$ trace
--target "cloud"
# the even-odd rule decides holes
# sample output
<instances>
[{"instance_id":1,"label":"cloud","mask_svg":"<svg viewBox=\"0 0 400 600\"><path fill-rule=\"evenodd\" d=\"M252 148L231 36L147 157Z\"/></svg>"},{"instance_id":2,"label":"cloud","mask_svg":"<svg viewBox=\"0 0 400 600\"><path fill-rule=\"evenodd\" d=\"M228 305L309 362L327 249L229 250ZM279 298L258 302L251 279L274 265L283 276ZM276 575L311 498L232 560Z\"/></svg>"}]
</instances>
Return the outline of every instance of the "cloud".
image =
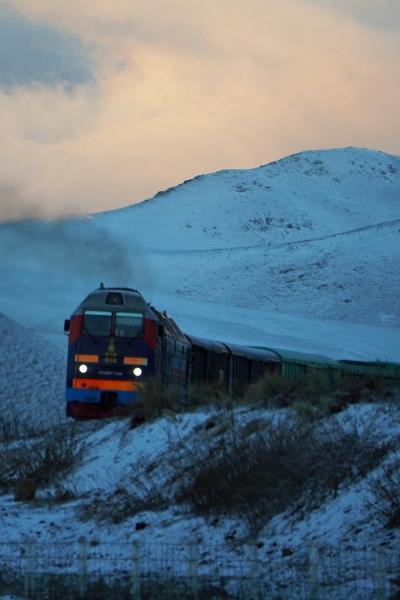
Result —
<instances>
[{"instance_id":1,"label":"cloud","mask_svg":"<svg viewBox=\"0 0 400 600\"><path fill-rule=\"evenodd\" d=\"M193 175L228 167L251 167L307 148L355 145L399 152L400 121L397 116L400 103L399 38L393 31L370 28L347 13L311 0L266 0L203 2L199 0L162 0L143 2L132 0L103 1L13 0L13 8L27 19L84 39L90 48L92 64L96 64L95 83L88 83L66 90L64 86L28 85L0 95L0 125L3 140L0 149L0 181L6 181L51 214L104 210L138 201Z\"/></svg>"},{"instance_id":2,"label":"cloud","mask_svg":"<svg viewBox=\"0 0 400 600\"><path fill-rule=\"evenodd\" d=\"M400 3L396 0L368 0L311 0L316 4L323 7L327 7L332 9L339 13L344 12L360 22L372 27L395 30L400 28Z\"/></svg>"},{"instance_id":3,"label":"cloud","mask_svg":"<svg viewBox=\"0 0 400 600\"><path fill-rule=\"evenodd\" d=\"M36 216L39 217L44 217L46 213L45 208L38 203L26 199L16 187L12 185L8 185L4 183L0 183L0 223L6 221L16 221Z\"/></svg>"},{"instance_id":4,"label":"cloud","mask_svg":"<svg viewBox=\"0 0 400 600\"><path fill-rule=\"evenodd\" d=\"M38 82L50 85L63 83L73 85L90 81L92 77L90 65L82 43L76 36L65 34L49 26L32 22L17 13L0 5L0 87L8 89L23 85L30 85Z\"/></svg>"}]
</instances>

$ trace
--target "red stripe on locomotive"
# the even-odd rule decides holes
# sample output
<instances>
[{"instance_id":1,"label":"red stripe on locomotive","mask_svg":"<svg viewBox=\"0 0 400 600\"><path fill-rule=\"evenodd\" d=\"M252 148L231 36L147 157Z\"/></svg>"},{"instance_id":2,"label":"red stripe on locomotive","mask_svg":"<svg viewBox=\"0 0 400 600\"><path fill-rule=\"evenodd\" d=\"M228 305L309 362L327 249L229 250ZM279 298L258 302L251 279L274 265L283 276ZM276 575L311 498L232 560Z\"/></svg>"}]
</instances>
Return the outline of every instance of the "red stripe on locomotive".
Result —
<instances>
[{"instance_id":1,"label":"red stripe on locomotive","mask_svg":"<svg viewBox=\"0 0 400 600\"><path fill-rule=\"evenodd\" d=\"M71 318L69 334L69 344L71 344L75 342L80 338L81 334L81 329L83 316L81 315L76 315Z\"/></svg>"},{"instance_id":2,"label":"red stripe on locomotive","mask_svg":"<svg viewBox=\"0 0 400 600\"><path fill-rule=\"evenodd\" d=\"M153 350L155 349L157 340L158 330L158 324L155 320L146 318L144 320L144 339L146 343Z\"/></svg>"}]
</instances>

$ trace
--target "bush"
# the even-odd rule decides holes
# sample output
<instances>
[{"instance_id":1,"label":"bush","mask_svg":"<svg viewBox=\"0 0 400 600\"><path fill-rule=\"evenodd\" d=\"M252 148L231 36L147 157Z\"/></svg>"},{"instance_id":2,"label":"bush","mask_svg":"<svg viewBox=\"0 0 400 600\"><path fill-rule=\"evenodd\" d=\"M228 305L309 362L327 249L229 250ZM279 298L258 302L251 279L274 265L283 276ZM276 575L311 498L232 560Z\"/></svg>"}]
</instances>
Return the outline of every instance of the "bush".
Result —
<instances>
[{"instance_id":1,"label":"bush","mask_svg":"<svg viewBox=\"0 0 400 600\"><path fill-rule=\"evenodd\" d=\"M132 426L136 426L140 422L151 420L159 417L167 411L178 413L191 408L206 405L214 402L218 404L225 405L231 401L218 383L212 384L203 384L190 386L186 389L167 385L163 383L161 378L154 377L148 379L142 383L140 392L142 401L140 406L127 407L126 411L122 410L118 412L122 416L131 415Z\"/></svg>"},{"instance_id":2,"label":"bush","mask_svg":"<svg viewBox=\"0 0 400 600\"><path fill-rule=\"evenodd\" d=\"M362 477L379 463L388 451L388 446L382 446L371 432L359 433L355 427L327 426L321 429L314 424L305 423L286 416L278 423L269 424L264 431L255 430L252 435L237 435L230 438L222 438L210 445L202 460L193 460L192 468L182 480L177 497L178 501L188 503L197 511L203 513L222 512L245 516L254 534L271 517L290 508L315 508L328 496L335 494L341 484L350 482Z\"/></svg>"},{"instance_id":3,"label":"bush","mask_svg":"<svg viewBox=\"0 0 400 600\"><path fill-rule=\"evenodd\" d=\"M324 374L316 371L312 371L295 380L286 377L278 373L267 373L261 378L253 384L248 387L243 397L243 401L255 405L259 405L270 408L288 407L303 401L313 405L318 405L321 399L325 397L325 403L327 395L332 394L335 386Z\"/></svg>"},{"instance_id":4,"label":"bush","mask_svg":"<svg viewBox=\"0 0 400 600\"><path fill-rule=\"evenodd\" d=\"M308 444L309 432L287 421L261 434L257 434L233 443L221 437L217 446L211 446L208 450L208 456L193 466L191 476L185 481L178 494L178 500L190 503L198 512L221 511L256 516L255 512L261 512L264 517L272 516L286 507L286 503L291 501L302 487L308 464L306 449Z\"/></svg>"},{"instance_id":5,"label":"bush","mask_svg":"<svg viewBox=\"0 0 400 600\"><path fill-rule=\"evenodd\" d=\"M369 486L371 497L369 502L370 506L374 509L378 518L386 527L393 528L400 526L400 458L395 462L384 467L380 475L371 480Z\"/></svg>"},{"instance_id":6,"label":"bush","mask_svg":"<svg viewBox=\"0 0 400 600\"><path fill-rule=\"evenodd\" d=\"M333 420L324 424L316 430L315 441L315 480L308 493L312 492L316 498L325 496L327 491L336 493L342 484L356 481L364 477L377 466L378 466L392 448L392 444L382 442L372 426L361 431L357 427L355 423L348 422L344 426Z\"/></svg>"},{"instance_id":7,"label":"bush","mask_svg":"<svg viewBox=\"0 0 400 600\"><path fill-rule=\"evenodd\" d=\"M297 414L306 420L316 420L328 415L337 413L343 410L350 404L369 401L377 401L378 399L395 400L397 396L392 388L378 379L367 378L344 378L338 381L323 372L312 370L295 380L288 379L277 373L267 373L253 384L249 386L243 395L243 402L256 406L262 406L268 408L280 408L293 407Z\"/></svg>"},{"instance_id":8,"label":"bush","mask_svg":"<svg viewBox=\"0 0 400 600\"><path fill-rule=\"evenodd\" d=\"M275 408L287 405L287 399L293 391L295 384L280 374L272 372L274 373L267 373L252 384L246 389L241 400L246 404L262 406L270 408Z\"/></svg>"},{"instance_id":9,"label":"bush","mask_svg":"<svg viewBox=\"0 0 400 600\"><path fill-rule=\"evenodd\" d=\"M4 447L0 451L0 487L6 490L14 488L18 481L32 482L38 486L55 482L67 471L73 467L78 454L78 446L74 428L63 426L50 430L42 438L26 440Z\"/></svg>"},{"instance_id":10,"label":"bush","mask_svg":"<svg viewBox=\"0 0 400 600\"><path fill-rule=\"evenodd\" d=\"M137 469L135 464L135 482L126 486L121 485L108 494L101 493L101 497L91 499L79 509L80 519L85 520L91 518L95 518L102 521L110 521L115 524L142 512L159 510L168 506L161 487L153 482L149 474L146 475L145 470L141 470Z\"/></svg>"},{"instance_id":11,"label":"bush","mask_svg":"<svg viewBox=\"0 0 400 600\"><path fill-rule=\"evenodd\" d=\"M226 392L223 385L220 383L216 382L214 383L191 384L188 389L188 398L187 402L188 406L192 408L211 404L215 403L219 406L227 406L233 401Z\"/></svg>"},{"instance_id":12,"label":"bush","mask_svg":"<svg viewBox=\"0 0 400 600\"><path fill-rule=\"evenodd\" d=\"M182 409L182 393L177 389L163 383L161 378L155 377L151 377L141 384L140 393L142 401L140 408L133 406L131 409L133 414L132 419L133 421L138 414L145 420L150 420L158 417L166 410L177 412Z\"/></svg>"},{"instance_id":13,"label":"bush","mask_svg":"<svg viewBox=\"0 0 400 600\"><path fill-rule=\"evenodd\" d=\"M0 416L0 444L8 444L17 440L39 437L45 430L20 420L16 416L8 417Z\"/></svg>"}]
</instances>

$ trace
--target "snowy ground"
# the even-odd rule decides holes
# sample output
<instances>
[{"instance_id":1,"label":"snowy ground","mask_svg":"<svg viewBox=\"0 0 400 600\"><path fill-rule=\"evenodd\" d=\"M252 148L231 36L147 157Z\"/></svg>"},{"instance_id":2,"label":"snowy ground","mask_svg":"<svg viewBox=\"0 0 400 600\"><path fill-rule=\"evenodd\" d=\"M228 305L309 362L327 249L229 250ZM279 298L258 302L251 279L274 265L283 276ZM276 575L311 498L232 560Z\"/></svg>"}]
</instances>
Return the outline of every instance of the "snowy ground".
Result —
<instances>
[{"instance_id":1,"label":"snowy ground","mask_svg":"<svg viewBox=\"0 0 400 600\"><path fill-rule=\"evenodd\" d=\"M83 535L93 550L92 568L107 574L110 565L106 557L117 552L119 565L129 565L133 541L139 541L144 565L153 570L162 556L165 573L187 575L189 544L194 543L201 558L198 568L202 575L225 574L234 592L235 570L243 575L238 580L247 581L251 573L253 543L257 544L257 555L264 583L276 590L289 586L289 598L308 597L299 582L309 581L303 570L311 547L319 548L321 580L337 571L347 583L326 597L345 598L351 589L353 598L371 598L377 575L375 562L378 548L383 552L389 565L398 564L399 529L385 529L375 516L376 509L371 507L368 481L379 474L380 466L367 476L340 486L336 496L332 495L311 510L291 509L276 516L256 534L250 530L246 519L217 513L203 516L192 513L187 506L174 502L174 491L179 484L174 478L177 469L196 455L202 461L208 447L218 444L223 436L240 435L255 423L277 421L287 415L285 410L268 411L249 407L238 408L234 411L211 407L191 413L164 417L131 431L126 421L114 421L97 427L90 424L81 426L79 437L83 452L73 472L63 477L57 488L44 488L34 502L16 504L10 495L0 497L2 536L0 547L3 564L12 545L28 537L36 541L38 555L54 556L53 570L60 570L61 555L71 571L79 569L79 560L71 561L72 550L65 553L65 548L77 548L78 539ZM350 407L333 419L347 427L356 426L359 431L383 431L385 436L380 441L393 443L393 451L385 461L392 462L399 453L400 413L394 405L366 404ZM121 519L118 508L123 498L123 490L148 498L152 488L171 500L164 506L138 510ZM59 487L73 495L73 499L62 502L51 500ZM206 426L214 419L214 428ZM386 590L391 585L387 577Z\"/></svg>"},{"instance_id":2,"label":"snowy ground","mask_svg":"<svg viewBox=\"0 0 400 600\"><path fill-rule=\"evenodd\" d=\"M0 314L0 379L1 383L0 390L1 419L39 425L49 422L54 424L60 422L65 412L64 405L65 357L63 352L33 331L29 330Z\"/></svg>"}]
</instances>

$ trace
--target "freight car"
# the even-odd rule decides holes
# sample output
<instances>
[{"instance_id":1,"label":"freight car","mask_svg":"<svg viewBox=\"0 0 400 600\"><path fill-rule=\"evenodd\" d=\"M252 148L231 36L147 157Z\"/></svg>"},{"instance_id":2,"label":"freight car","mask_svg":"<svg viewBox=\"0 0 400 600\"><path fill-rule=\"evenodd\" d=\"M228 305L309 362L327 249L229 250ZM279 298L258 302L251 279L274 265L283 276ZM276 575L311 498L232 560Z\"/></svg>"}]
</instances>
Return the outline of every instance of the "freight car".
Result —
<instances>
[{"instance_id":1,"label":"freight car","mask_svg":"<svg viewBox=\"0 0 400 600\"><path fill-rule=\"evenodd\" d=\"M374 374L395 381L400 381L400 366L381 363L354 363L347 361L336 361L320 356L303 354L263 347L249 347L219 342L186 335L171 317L149 305L137 290L130 288L107 288L103 285L88 295L64 324L64 330L68 335L67 384L66 388L67 415L78 419L91 418L102 418L112 416L120 407L141 405L140 392L142 385L148 378L157 377L166 385L173 386L184 402L189 384L216 383L230 395L237 396L250 384L266 373L279 373L288 378L296 379L316 370L334 380L346 375L361 377Z\"/></svg>"},{"instance_id":2,"label":"freight car","mask_svg":"<svg viewBox=\"0 0 400 600\"><path fill-rule=\"evenodd\" d=\"M188 336L191 346L191 354L188 372L188 383L193 384L204 383L213 384L218 383L221 389L233 396L240 394L248 384L254 382L267 372L271 373L279 369L279 357L272 350L261 348L255 348L223 343L192 336Z\"/></svg>"}]
</instances>

